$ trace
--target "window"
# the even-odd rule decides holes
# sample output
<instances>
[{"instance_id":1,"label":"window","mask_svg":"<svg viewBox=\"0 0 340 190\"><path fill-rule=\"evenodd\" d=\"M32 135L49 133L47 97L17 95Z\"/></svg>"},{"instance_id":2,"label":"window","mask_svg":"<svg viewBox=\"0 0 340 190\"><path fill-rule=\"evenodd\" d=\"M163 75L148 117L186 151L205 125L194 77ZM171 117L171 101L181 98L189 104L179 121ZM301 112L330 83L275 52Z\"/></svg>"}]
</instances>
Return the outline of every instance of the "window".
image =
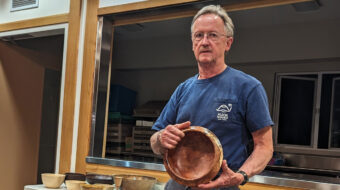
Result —
<instances>
[{"instance_id":1,"label":"window","mask_svg":"<svg viewBox=\"0 0 340 190\"><path fill-rule=\"evenodd\" d=\"M320 72L318 73L301 73L277 74L276 77L274 103L275 141L275 145L278 147L295 147L317 149L335 149L340 148L340 99L335 97L340 97L340 73L332 73Z\"/></svg>"}]
</instances>

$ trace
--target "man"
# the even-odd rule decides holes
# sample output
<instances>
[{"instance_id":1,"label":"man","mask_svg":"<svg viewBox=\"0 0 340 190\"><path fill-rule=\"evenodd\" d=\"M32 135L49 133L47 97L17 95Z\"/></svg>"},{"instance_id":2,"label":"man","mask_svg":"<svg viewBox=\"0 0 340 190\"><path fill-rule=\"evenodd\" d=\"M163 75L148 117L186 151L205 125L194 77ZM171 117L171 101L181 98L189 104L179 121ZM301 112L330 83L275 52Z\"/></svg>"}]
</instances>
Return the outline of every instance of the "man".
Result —
<instances>
[{"instance_id":1,"label":"man","mask_svg":"<svg viewBox=\"0 0 340 190\"><path fill-rule=\"evenodd\" d=\"M238 185L244 185L250 177L261 172L272 157L273 148L272 141L272 121L269 114L267 98L262 84L254 78L242 72L227 66L225 62L225 53L229 51L233 41L234 27L232 21L224 10L219 6L210 5L201 9L193 19L191 27L193 50L198 66L199 73L193 77L180 84L175 91L152 128L158 131L150 138L152 150L157 154L162 154L168 149L173 149L184 136L182 130L191 126L202 126L211 130L219 139L222 145L224 157L220 174L210 183L197 185L199 189L238 189ZM171 180L166 184L166 189L178 190L187 188ZM254 144L253 151L249 152L247 147L252 140Z\"/></svg>"}]
</instances>

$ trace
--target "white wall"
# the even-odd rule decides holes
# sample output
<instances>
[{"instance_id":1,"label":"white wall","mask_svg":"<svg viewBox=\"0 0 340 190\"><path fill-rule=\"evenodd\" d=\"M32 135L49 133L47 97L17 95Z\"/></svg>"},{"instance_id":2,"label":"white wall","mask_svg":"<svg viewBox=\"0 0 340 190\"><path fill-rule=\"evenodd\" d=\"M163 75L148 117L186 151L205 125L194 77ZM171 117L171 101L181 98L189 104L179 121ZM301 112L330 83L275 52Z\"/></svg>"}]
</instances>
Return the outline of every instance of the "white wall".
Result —
<instances>
[{"instance_id":1,"label":"white wall","mask_svg":"<svg viewBox=\"0 0 340 190\"><path fill-rule=\"evenodd\" d=\"M69 10L70 0L39 0L39 7L37 8L28 9L19 11L10 12L10 9L12 1L10 0L1 0L0 3L0 24L11 22L36 18L54 15L59 14L64 14L69 12Z\"/></svg>"},{"instance_id":2,"label":"white wall","mask_svg":"<svg viewBox=\"0 0 340 190\"><path fill-rule=\"evenodd\" d=\"M99 8L111 6L113 6L132 3L138 2L145 1L147 0L100 0L99 3Z\"/></svg>"}]
</instances>

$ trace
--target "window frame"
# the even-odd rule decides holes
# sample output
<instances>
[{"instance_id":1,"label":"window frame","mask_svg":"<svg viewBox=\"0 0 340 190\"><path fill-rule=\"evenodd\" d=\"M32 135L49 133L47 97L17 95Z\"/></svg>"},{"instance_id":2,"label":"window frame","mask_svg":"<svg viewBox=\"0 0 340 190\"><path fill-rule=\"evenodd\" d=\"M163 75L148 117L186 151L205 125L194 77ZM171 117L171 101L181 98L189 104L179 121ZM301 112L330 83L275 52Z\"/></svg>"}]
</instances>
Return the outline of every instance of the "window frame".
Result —
<instances>
[{"instance_id":1,"label":"window frame","mask_svg":"<svg viewBox=\"0 0 340 190\"><path fill-rule=\"evenodd\" d=\"M318 148L318 140L319 128L320 112L322 83L322 79L323 75L332 74L340 74L340 71L322 71L318 72L289 72L275 73L274 80L275 80L274 84L273 105L273 112L272 114L274 123L273 130L273 134L275 151L289 153L313 154L317 155L340 156L340 148L332 148L328 147L328 149L324 149ZM278 127L280 105L281 91L281 82L280 77L293 77L297 75L317 75L317 80L315 96L315 102L313 110L313 115L312 138L312 146L291 145L287 144L280 144L277 142L278 132ZM329 135L332 133L329 131Z\"/></svg>"}]
</instances>

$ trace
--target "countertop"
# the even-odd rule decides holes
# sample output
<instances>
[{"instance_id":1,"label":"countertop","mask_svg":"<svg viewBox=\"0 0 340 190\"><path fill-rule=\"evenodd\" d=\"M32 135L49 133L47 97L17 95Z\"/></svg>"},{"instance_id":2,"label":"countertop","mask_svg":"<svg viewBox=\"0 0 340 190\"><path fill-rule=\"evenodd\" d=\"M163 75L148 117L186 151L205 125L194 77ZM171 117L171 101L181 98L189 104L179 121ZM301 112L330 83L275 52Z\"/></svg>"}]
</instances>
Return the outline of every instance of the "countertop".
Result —
<instances>
[{"instance_id":1,"label":"countertop","mask_svg":"<svg viewBox=\"0 0 340 190\"><path fill-rule=\"evenodd\" d=\"M26 185L24 188L24 190L67 190L65 185L63 183L60 188L57 189L47 188L45 186L41 184L39 185Z\"/></svg>"}]
</instances>

